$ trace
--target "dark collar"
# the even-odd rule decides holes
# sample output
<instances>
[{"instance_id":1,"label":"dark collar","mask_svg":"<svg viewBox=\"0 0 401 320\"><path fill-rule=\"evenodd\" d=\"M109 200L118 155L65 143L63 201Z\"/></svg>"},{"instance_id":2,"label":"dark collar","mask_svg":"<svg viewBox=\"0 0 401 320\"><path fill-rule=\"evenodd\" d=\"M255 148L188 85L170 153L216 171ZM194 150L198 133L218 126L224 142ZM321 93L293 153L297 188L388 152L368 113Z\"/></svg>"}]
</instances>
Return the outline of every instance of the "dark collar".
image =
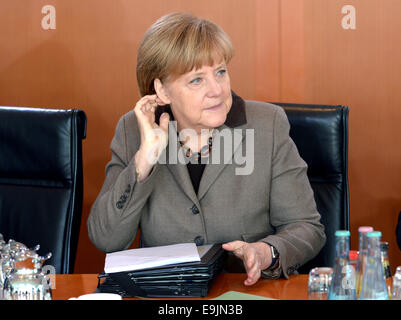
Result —
<instances>
[{"instance_id":1,"label":"dark collar","mask_svg":"<svg viewBox=\"0 0 401 320\"><path fill-rule=\"evenodd\" d=\"M234 91L231 91L232 95L232 105L224 124L229 127L233 128L247 123L245 107L245 101L239 96L234 93ZM170 116L170 120L175 120L169 104L164 106L160 106L156 109L155 114L155 121L159 126L160 117L162 113L167 112Z\"/></svg>"}]
</instances>

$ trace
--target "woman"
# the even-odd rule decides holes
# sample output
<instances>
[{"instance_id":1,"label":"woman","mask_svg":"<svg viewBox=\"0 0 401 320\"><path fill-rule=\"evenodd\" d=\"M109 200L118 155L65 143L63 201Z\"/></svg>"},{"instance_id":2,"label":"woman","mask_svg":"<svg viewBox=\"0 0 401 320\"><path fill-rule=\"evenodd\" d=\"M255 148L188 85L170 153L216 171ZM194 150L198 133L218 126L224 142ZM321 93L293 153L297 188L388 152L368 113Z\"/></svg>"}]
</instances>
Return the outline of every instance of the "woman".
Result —
<instances>
[{"instance_id":1,"label":"woman","mask_svg":"<svg viewBox=\"0 0 401 320\"><path fill-rule=\"evenodd\" d=\"M234 54L232 43L228 36L215 24L186 14L175 13L163 17L156 21L145 34L138 52L137 76L141 97L134 109L120 119L111 145L112 157L106 168L106 179L99 195L91 210L88 222L89 235L93 243L102 251L109 252L127 249L135 238L137 229L141 228L141 244L146 247L193 241L198 245L210 243L223 243L223 248L242 260L247 272L246 285L252 285L262 276L276 278L294 273L298 267L315 256L324 245L325 235L306 174L307 167L289 136L289 125L283 109L270 104L244 100L231 91L227 66ZM243 163L237 164L244 150L248 151L245 160L251 163L251 169L239 172ZM224 141L220 139L224 131Z\"/></svg>"}]
</instances>

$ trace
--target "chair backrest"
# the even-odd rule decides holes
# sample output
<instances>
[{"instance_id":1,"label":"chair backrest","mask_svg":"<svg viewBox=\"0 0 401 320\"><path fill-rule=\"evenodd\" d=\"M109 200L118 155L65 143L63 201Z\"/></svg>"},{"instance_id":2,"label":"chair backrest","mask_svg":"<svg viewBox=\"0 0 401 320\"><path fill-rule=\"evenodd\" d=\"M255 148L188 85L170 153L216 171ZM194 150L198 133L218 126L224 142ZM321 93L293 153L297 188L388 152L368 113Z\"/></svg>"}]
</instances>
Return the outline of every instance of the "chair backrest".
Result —
<instances>
[{"instance_id":1,"label":"chair backrest","mask_svg":"<svg viewBox=\"0 0 401 320\"><path fill-rule=\"evenodd\" d=\"M349 200L348 177L347 171L348 167L348 116L349 108L345 106L316 105L281 103L273 103L282 107L285 111L291 126L290 135L297 147L301 156L308 165L308 177L312 187L318 210L321 215L321 221L325 227L325 231L327 239L326 244L315 258L298 269L299 273L308 273L312 267L333 266L335 261L335 238L334 234L336 230L349 230Z\"/></svg>"},{"instance_id":2,"label":"chair backrest","mask_svg":"<svg viewBox=\"0 0 401 320\"><path fill-rule=\"evenodd\" d=\"M17 107L0 107L0 231L4 236L5 240L13 239L30 247L40 243L40 254L52 253L52 258L46 263L55 267L56 273L73 273L76 252L80 227L83 195L82 154L82 140L86 135L86 117L84 112L80 110L63 110Z\"/></svg>"}]
</instances>

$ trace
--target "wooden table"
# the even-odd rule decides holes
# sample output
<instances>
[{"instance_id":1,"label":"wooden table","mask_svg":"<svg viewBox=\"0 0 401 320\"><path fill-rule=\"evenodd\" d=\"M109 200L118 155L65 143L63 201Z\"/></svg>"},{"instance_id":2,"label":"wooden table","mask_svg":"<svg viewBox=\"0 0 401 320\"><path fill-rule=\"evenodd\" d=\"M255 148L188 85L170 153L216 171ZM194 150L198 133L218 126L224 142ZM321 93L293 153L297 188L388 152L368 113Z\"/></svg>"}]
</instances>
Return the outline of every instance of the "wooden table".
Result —
<instances>
[{"instance_id":1,"label":"wooden table","mask_svg":"<svg viewBox=\"0 0 401 320\"><path fill-rule=\"evenodd\" d=\"M274 280L261 279L254 286L245 286L243 283L246 278L246 274L223 273L219 275L209 292L209 296L199 299L209 299L214 298L228 291L235 291L277 299L284 300L307 300L307 285L308 275L292 275L289 280L282 279ZM53 292L53 300L66 300L72 297L76 297L80 295L92 293L96 290L97 284L97 274L72 274L70 275L56 275L56 286Z\"/></svg>"}]
</instances>

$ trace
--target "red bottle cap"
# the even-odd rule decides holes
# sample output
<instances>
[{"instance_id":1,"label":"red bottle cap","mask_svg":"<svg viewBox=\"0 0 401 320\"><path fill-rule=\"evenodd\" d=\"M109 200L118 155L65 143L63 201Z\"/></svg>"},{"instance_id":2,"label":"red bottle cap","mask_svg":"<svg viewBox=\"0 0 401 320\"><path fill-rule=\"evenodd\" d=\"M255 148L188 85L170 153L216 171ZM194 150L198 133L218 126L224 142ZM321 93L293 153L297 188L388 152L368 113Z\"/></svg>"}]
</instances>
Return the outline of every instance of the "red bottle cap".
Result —
<instances>
[{"instance_id":1,"label":"red bottle cap","mask_svg":"<svg viewBox=\"0 0 401 320\"><path fill-rule=\"evenodd\" d=\"M349 253L349 259L352 260L358 260L359 252L355 250L350 250Z\"/></svg>"}]
</instances>

